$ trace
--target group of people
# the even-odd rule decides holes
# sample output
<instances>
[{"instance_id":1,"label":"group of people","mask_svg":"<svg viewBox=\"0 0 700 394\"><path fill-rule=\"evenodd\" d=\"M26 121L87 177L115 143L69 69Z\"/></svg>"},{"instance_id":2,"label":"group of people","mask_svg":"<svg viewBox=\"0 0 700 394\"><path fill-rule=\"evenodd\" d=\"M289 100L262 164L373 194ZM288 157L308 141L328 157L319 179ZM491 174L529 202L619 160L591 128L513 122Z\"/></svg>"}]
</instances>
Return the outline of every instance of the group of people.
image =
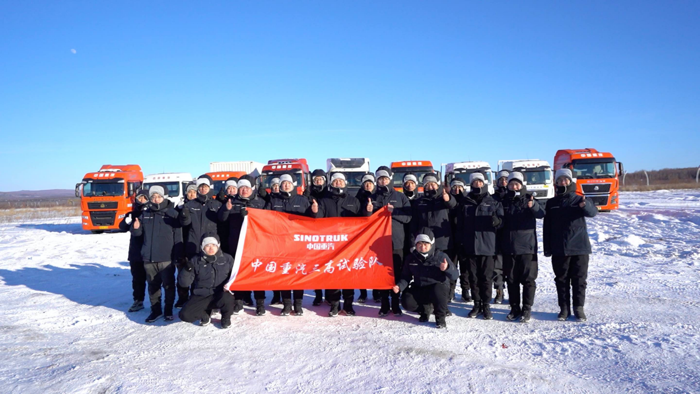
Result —
<instances>
[{"instance_id":1,"label":"group of people","mask_svg":"<svg viewBox=\"0 0 700 394\"><path fill-rule=\"evenodd\" d=\"M188 186L186 200L178 205L171 203L160 185L138 192L133 210L120 224L120 228L131 231L129 250L134 300L129 312L143 309L147 282L151 311L145 322L153 322L161 317L173 321L173 308L180 308L179 317L184 321L209 325L213 309L221 310L221 327L230 328L232 315L239 313L245 305L255 306L258 317L265 314L265 290L228 292L224 287L230 276L243 221L249 209L265 209L317 218L370 216L385 206L392 214L393 265L396 285L391 290L372 290L372 298L380 303L379 316L401 315L403 309L418 313L420 322L427 322L432 314L438 328L446 328L446 317L451 314L447 305L455 299L456 282L460 281L462 302L474 302L468 318L493 319L490 304L495 286L497 292L495 302L503 301L503 282L507 289L510 309L507 320L527 322L531 319L538 272L536 220L543 219L544 256L551 256L560 308L558 320L567 320L573 314L578 321L586 321L584 309L589 255L591 251L585 218L597 215L595 204L578 195L570 169L560 169L555 172L556 195L543 205L528 192L522 172L498 172L496 193L489 195L484 174L471 173L468 186L461 178L454 178L449 185L443 185L437 174L426 174L420 182L414 173L404 174L402 192L393 189L391 168L383 166L363 177L360 190L354 195L349 194L344 173L327 174L321 169L313 171L311 187L299 196L293 175L284 174L272 180L270 192L258 189L254 178L248 175L228 180L217 195L213 192L211 179L205 174ZM326 302L330 305L329 317L341 314L354 316L355 289L315 290L314 307ZM273 292L272 304L282 303L281 315L303 315L303 290ZM358 303L366 303L367 290L361 288ZM161 305L161 288L166 295Z\"/></svg>"}]
</instances>

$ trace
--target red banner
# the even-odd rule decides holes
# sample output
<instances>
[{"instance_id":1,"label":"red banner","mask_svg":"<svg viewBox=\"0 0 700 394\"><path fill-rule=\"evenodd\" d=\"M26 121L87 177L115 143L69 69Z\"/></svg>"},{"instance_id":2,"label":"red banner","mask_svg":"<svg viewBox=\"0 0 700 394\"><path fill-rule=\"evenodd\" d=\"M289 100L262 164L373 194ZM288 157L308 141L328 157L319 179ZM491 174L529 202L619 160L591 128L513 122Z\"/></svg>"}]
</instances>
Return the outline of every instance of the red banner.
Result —
<instances>
[{"instance_id":1,"label":"red banner","mask_svg":"<svg viewBox=\"0 0 700 394\"><path fill-rule=\"evenodd\" d=\"M316 219L273 211L249 209L243 223L231 278L225 287L231 290L284 290L307 289L390 289L394 284L391 230L391 214L384 208L370 217L354 218L328 218Z\"/></svg>"}]
</instances>

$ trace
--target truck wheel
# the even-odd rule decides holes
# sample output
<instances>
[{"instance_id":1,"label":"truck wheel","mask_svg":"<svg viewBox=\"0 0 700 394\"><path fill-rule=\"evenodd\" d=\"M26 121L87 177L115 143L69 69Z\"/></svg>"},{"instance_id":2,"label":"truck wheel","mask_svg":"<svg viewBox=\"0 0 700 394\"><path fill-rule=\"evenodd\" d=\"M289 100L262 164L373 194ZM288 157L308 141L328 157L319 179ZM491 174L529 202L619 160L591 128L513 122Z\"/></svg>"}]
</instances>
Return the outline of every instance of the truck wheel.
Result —
<instances>
[{"instance_id":1,"label":"truck wheel","mask_svg":"<svg viewBox=\"0 0 700 394\"><path fill-rule=\"evenodd\" d=\"M91 233L94 234L101 234L105 231L101 230L91 230Z\"/></svg>"}]
</instances>

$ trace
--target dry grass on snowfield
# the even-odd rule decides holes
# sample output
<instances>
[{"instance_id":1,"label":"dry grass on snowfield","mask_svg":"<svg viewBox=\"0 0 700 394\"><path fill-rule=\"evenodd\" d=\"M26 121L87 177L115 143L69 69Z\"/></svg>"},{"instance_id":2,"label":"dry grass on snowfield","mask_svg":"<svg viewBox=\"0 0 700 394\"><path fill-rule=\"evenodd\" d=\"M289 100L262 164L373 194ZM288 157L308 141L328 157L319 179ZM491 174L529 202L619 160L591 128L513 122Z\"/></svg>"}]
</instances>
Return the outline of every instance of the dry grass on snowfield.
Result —
<instances>
[{"instance_id":1,"label":"dry grass on snowfield","mask_svg":"<svg viewBox=\"0 0 700 394\"><path fill-rule=\"evenodd\" d=\"M693 182L691 183L676 183L662 184L640 185L626 185L621 187L621 191L645 191L668 190L691 189L695 189L700 188L700 184Z\"/></svg>"},{"instance_id":2,"label":"dry grass on snowfield","mask_svg":"<svg viewBox=\"0 0 700 394\"><path fill-rule=\"evenodd\" d=\"M74 217L82 215L80 207L53 207L51 208L22 208L4 209L0 210L0 223L5 223L22 222L30 220Z\"/></svg>"}]
</instances>

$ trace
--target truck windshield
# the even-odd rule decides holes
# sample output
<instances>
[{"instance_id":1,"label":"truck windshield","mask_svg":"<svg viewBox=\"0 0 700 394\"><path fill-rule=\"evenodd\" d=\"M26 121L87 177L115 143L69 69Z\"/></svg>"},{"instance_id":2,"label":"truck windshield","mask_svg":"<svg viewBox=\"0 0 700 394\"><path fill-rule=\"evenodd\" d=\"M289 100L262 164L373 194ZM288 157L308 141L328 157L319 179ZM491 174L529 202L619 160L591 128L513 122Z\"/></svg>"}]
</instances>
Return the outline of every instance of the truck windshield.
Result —
<instances>
[{"instance_id":1,"label":"truck windshield","mask_svg":"<svg viewBox=\"0 0 700 394\"><path fill-rule=\"evenodd\" d=\"M267 172L261 176L261 183L263 188L267 189L271 188L270 184L273 178L277 178L286 173L291 175L295 178L296 186L298 187L303 185L303 175L301 171L293 173L285 172L278 172L280 173L272 172Z\"/></svg>"},{"instance_id":2,"label":"truck windshield","mask_svg":"<svg viewBox=\"0 0 700 394\"><path fill-rule=\"evenodd\" d=\"M219 192L224 186L226 182L227 181L215 181L214 180L213 185L214 194L218 194Z\"/></svg>"},{"instance_id":3,"label":"truck windshield","mask_svg":"<svg viewBox=\"0 0 700 394\"><path fill-rule=\"evenodd\" d=\"M159 182L157 183L144 183L142 187L145 192L149 190L151 186L158 185L164 188L165 191L168 196L166 197L176 197L180 196L180 182Z\"/></svg>"},{"instance_id":4,"label":"truck windshield","mask_svg":"<svg viewBox=\"0 0 700 394\"><path fill-rule=\"evenodd\" d=\"M403 186L403 178L406 173L413 173L417 177L419 186L423 184L423 177L428 174L436 175L431 167L403 167L399 168L391 169L394 171L393 180L393 186L398 188Z\"/></svg>"},{"instance_id":5,"label":"truck windshield","mask_svg":"<svg viewBox=\"0 0 700 394\"><path fill-rule=\"evenodd\" d=\"M551 170L539 170L531 171L527 170L522 172L523 175L527 184L542 184L551 183Z\"/></svg>"},{"instance_id":6,"label":"truck windshield","mask_svg":"<svg viewBox=\"0 0 700 394\"><path fill-rule=\"evenodd\" d=\"M341 172L345 175L348 187L360 187L362 183L362 177L367 173L359 171L361 172ZM330 174L329 177L330 179Z\"/></svg>"},{"instance_id":7,"label":"truck windshield","mask_svg":"<svg viewBox=\"0 0 700 394\"><path fill-rule=\"evenodd\" d=\"M124 183L109 183L93 182L89 182L84 184L83 189L83 196L89 197L102 196L121 196L125 193L125 188Z\"/></svg>"},{"instance_id":8,"label":"truck windshield","mask_svg":"<svg viewBox=\"0 0 700 394\"><path fill-rule=\"evenodd\" d=\"M575 178L583 179L602 178L613 178L616 174L614 160L605 161L595 160L573 160L573 174Z\"/></svg>"},{"instance_id":9,"label":"truck windshield","mask_svg":"<svg viewBox=\"0 0 700 394\"><path fill-rule=\"evenodd\" d=\"M461 179L465 184L465 185L469 186L470 184L469 180L472 173L478 172L482 173L485 177L487 185L492 183L492 173L490 168L482 169L465 170L467 171L456 173L451 176L452 177L448 177L450 182L455 178Z\"/></svg>"}]
</instances>

